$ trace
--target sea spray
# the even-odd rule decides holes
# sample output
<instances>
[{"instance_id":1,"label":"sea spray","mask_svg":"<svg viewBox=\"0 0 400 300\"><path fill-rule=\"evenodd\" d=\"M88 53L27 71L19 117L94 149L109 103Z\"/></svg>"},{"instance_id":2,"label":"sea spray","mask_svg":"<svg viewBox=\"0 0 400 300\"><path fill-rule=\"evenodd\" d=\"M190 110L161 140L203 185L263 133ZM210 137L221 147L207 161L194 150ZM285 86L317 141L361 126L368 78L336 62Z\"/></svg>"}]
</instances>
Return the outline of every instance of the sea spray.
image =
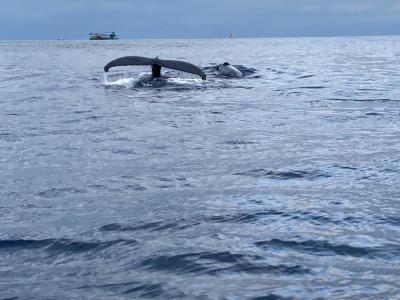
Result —
<instances>
[{"instance_id":1,"label":"sea spray","mask_svg":"<svg viewBox=\"0 0 400 300\"><path fill-rule=\"evenodd\" d=\"M103 84L106 84L104 85L108 84L108 77L107 72L104 72L104 75Z\"/></svg>"}]
</instances>

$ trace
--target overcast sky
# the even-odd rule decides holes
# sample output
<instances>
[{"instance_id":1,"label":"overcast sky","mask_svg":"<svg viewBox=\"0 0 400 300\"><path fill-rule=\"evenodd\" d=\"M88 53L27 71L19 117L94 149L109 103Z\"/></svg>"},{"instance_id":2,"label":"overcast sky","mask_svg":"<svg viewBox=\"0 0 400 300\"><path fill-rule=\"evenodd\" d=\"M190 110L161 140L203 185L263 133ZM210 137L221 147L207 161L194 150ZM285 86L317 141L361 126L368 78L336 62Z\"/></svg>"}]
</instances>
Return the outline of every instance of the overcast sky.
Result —
<instances>
[{"instance_id":1,"label":"overcast sky","mask_svg":"<svg viewBox=\"0 0 400 300\"><path fill-rule=\"evenodd\" d=\"M88 32L116 31L120 38L170 38L227 37L231 32L237 37L325 36L360 35L377 35L400 34L400 0L1 0L0 17L0 39L52 39L56 38L75 39L87 39Z\"/></svg>"}]
</instances>

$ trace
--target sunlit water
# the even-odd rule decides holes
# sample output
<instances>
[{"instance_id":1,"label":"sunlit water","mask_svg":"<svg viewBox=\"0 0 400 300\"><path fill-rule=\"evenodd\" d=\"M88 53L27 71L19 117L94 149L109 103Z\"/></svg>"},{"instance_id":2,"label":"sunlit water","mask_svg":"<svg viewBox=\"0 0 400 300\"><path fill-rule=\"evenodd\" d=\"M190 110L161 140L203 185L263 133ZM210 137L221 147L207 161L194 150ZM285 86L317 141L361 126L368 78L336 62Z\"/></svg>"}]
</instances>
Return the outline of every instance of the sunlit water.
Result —
<instances>
[{"instance_id":1,"label":"sunlit water","mask_svg":"<svg viewBox=\"0 0 400 300\"><path fill-rule=\"evenodd\" d=\"M23 299L400 299L400 125L400 37L375 37L368 38L246 39L218 40L147 40L98 42L80 41L0 42L0 298ZM104 78L103 65L125 54L185 60L203 67L208 76L206 83L195 77L163 70L167 77L155 80L149 78L149 67L115 68ZM227 61L239 67L247 75L241 79L225 78L216 74L214 65Z\"/></svg>"}]
</instances>

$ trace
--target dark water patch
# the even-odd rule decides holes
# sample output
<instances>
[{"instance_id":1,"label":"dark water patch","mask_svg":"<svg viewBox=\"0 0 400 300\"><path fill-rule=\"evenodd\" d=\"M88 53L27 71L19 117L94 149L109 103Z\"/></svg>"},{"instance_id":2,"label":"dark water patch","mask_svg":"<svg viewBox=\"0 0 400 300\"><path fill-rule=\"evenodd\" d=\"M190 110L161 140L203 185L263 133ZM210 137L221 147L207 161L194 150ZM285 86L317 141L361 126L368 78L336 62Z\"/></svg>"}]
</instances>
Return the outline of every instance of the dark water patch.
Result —
<instances>
[{"instance_id":1,"label":"dark water patch","mask_svg":"<svg viewBox=\"0 0 400 300\"><path fill-rule=\"evenodd\" d=\"M217 115L224 115L226 114L220 111L210 111L210 114Z\"/></svg>"},{"instance_id":2,"label":"dark water patch","mask_svg":"<svg viewBox=\"0 0 400 300\"><path fill-rule=\"evenodd\" d=\"M104 116L99 116L94 115L90 116L84 119L87 120L96 120L104 118Z\"/></svg>"},{"instance_id":3,"label":"dark water patch","mask_svg":"<svg viewBox=\"0 0 400 300\"><path fill-rule=\"evenodd\" d=\"M324 89L328 87L325 86L302 86L298 87L290 88L291 89L309 89L313 90L318 89Z\"/></svg>"},{"instance_id":4,"label":"dark water patch","mask_svg":"<svg viewBox=\"0 0 400 300\"><path fill-rule=\"evenodd\" d=\"M76 124L82 121L81 119L67 119L69 120L64 120L59 123L68 124Z\"/></svg>"},{"instance_id":5,"label":"dark water patch","mask_svg":"<svg viewBox=\"0 0 400 300\"><path fill-rule=\"evenodd\" d=\"M395 100L388 98L384 98L368 99L364 99L346 98L329 98L325 100L332 101L336 101L353 102L397 102L400 100Z\"/></svg>"},{"instance_id":6,"label":"dark water patch","mask_svg":"<svg viewBox=\"0 0 400 300\"><path fill-rule=\"evenodd\" d=\"M336 245L326 241L309 240L303 241L291 241L276 239L271 239L273 240L256 242L255 245L265 248L272 248L289 249L323 255L336 255L357 257L376 258L387 258L391 259L396 256L400 256L400 245L393 244L389 244L379 247L359 247L342 244L340 245Z\"/></svg>"},{"instance_id":7,"label":"dark water patch","mask_svg":"<svg viewBox=\"0 0 400 300\"><path fill-rule=\"evenodd\" d=\"M6 113L3 115L8 116L22 116L25 114L19 113Z\"/></svg>"},{"instance_id":8,"label":"dark water patch","mask_svg":"<svg viewBox=\"0 0 400 300\"><path fill-rule=\"evenodd\" d=\"M77 114L83 114L93 112L90 110L75 110L74 113Z\"/></svg>"},{"instance_id":9,"label":"dark water patch","mask_svg":"<svg viewBox=\"0 0 400 300\"><path fill-rule=\"evenodd\" d=\"M53 136L62 135L80 135L84 132L80 130L66 129L59 129L57 130L53 130L44 132L44 134L49 135L55 135ZM99 130L95 130L91 131L88 132L99 132L101 131ZM106 130L102 131L101 132L105 132Z\"/></svg>"},{"instance_id":10,"label":"dark water patch","mask_svg":"<svg viewBox=\"0 0 400 300\"><path fill-rule=\"evenodd\" d=\"M150 222L152 223L147 223L140 225L131 226L123 224L115 223L105 225L99 228L99 231L107 232L111 232L122 231L120 232L128 231L149 230L156 230L160 227L162 223L160 222Z\"/></svg>"},{"instance_id":11,"label":"dark water patch","mask_svg":"<svg viewBox=\"0 0 400 300\"><path fill-rule=\"evenodd\" d=\"M26 73L22 75L7 76L3 78L3 80L8 81L16 81L28 79L37 77L41 77L45 74L41 73Z\"/></svg>"},{"instance_id":12,"label":"dark water patch","mask_svg":"<svg viewBox=\"0 0 400 300\"><path fill-rule=\"evenodd\" d=\"M389 90L385 89L369 88L359 88L356 90L361 91L375 91L382 92L386 92Z\"/></svg>"},{"instance_id":13,"label":"dark water patch","mask_svg":"<svg viewBox=\"0 0 400 300\"><path fill-rule=\"evenodd\" d=\"M315 77L315 75L305 75L303 76L297 77L297 79L305 79L313 77Z\"/></svg>"},{"instance_id":14,"label":"dark water patch","mask_svg":"<svg viewBox=\"0 0 400 300\"><path fill-rule=\"evenodd\" d=\"M194 253L166 256L168 255L163 255L146 259L140 263L140 266L147 270L157 272L162 271L180 273L197 273L211 275L217 275L223 273L234 273L263 274L267 273L272 274L285 274L289 275L310 273L309 270L299 265L289 266L281 264L277 265L270 265L262 262L262 257L239 254L234 254L230 252L204 252L200 253Z\"/></svg>"},{"instance_id":15,"label":"dark water patch","mask_svg":"<svg viewBox=\"0 0 400 300\"><path fill-rule=\"evenodd\" d=\"M166 256L164 255L151 258L144 260L140 265L148 270L155 271L179 272L190 273L206 272L209 269L198 262L198 254L182 254L184 255Z\"/></svg>"},{"instance_id":16,"label":"dark water patch","mask_svg":"<svg viewBox=\"0 0 400 300\"><path fill-rule=\"evenodd\" d=\"M94 250L98 251L116 245L122 245L120 244L131 245L137 242L134 240L117 240L101 242L80 242L68 240L61 240L51 244L46 250L50 252L61 253L75 253L86 252Z\"/></svg>"},{"instance_id":17,"label":"dark water patch","mask_svg":"<svg viewBox=\"0 0 400 300\"><path fill-rule=\"evenodd\" d=\"M142 186L138 184L134 184L130 183L132 184L128 184L124 186L125 191L126 190L143 191L147 190L147 188Z\"/></svg>"},{"instance_id":18,"label":"dark water patch","mask_svg":"<svg viewBox=\"0 0 400 300\"><path fill-rule=\"evenodd\" d=\"M138 297L150 298L151 299L160 296L164 294L164 291L161 284L142 284L124 291L124 294L132 295L133 294L137 296Z\"/></svg>"},{"instance_id":19,"label":"dark water patch","mask_svg":"<svg viewBox=\"0 0 400 300\"><path fill-rule=\"evenodd\" d=\"M11 252L26 250L42 249L49 253L53 255L58 254L70 254L88 252L95 250L102 250L109 247L120 244L134 244L137 242L134 240L128 240L98 241L91 242L83 241L77 241L69 239L54 239L32 240L20 239L18 240L0 240L0 252L4 251Z\"/></svg>"},{"instance_id":20,"label":"dark water patch","mask_svg":"<svg viewBox=\"0 0 400 300\"><path fill-rule=\"evenodd\" d=\"M16 142L21 140L18 136L12 133L8 132L0 132L0 141L9 142Z\"/></svg>"},{"instance_id":21,"label":"dark water patch","mask_svg":"<svg viewBox=\"0 0 400 300\"><path fill-rule=\"evenodd\" d=\"M156 177L156 179L162 182L173 182L174 180L170 178L162 177Z\"/></svg>"},{"instance_id":22,"label":"dark water patch","mask_svg":"<svg viewBox=\"0 0 400 300\"><path fill-rule=\"evenodd\" d=\"M166 189L173 188L176 186L174 185L163 184L159 185L154 185L154 187L161 189Z\"/></svg>"},{"instance_id":23,"label":"dark water patch","mask_svg":"<svg viewBox=\"0 0 400 300\"><path fill-rule=\"evenodd\" d=\"M99 231L106 232L123 232L146 231L153 231L158 232L156 231L173 230L182 230L199 224L198 222L188 223L183 220L175 220L177 221L165 222L151 222L142 224L126 225L128 224L114 223L105 225L99 228Z\"/></svg>"},{"instance_id":24,"label":"dark water patch","mask_svg":"<svg viewBox=\"0 0 400 300\"><path fill-rule=\"evenodd\" d=\"M339 165L335 165L332 167L341 169L346 170L358 170L358 168L350 166Z\"/></svg>"},{"instance_id":25,"label":"dark water patch","mask_svg":"<svg viewBox=\"0 0 400 300\"><path fill-rule=\"evenodd\" d=\"M233 66L240 70L245 77L246 77L250 76L252 78L259 78L263 77L261 75L257 76L252 76L250 75L252 75L258 72L259 71L255 68L251 68L241 65L235 65Z\"/></svg>"},{"instance_id":26,"label":"dark water patch","mask_svg":"<svg viewBox=\"0 0 400 300\"><path fill-rule=\"evenodd\" d=\"M379 217L375 217L376 222L379 224L389 225L394 226L400 226L400 217L391 217L377 216Z\"/></svg>"},{"instance_id":27,"label":"dark water patch","mask_svg":"<svg viewBox=\"0 0 400 300\"><path fill-rule=\"evenodd\" d=\"M225 142L224 143L224 144L233 145L244 145L255 144L255 143L250 141L236 140L230 140Z\"/></svg>"},{"instance_id":28,"label":"dark water patch","mask_svg":"<svg viewBox=\"0 0 400 300\"><path fill-rule=\"evenodd\" d=\"M115 149L111 151L112 153L116 154L127 155L133 154L137 153L133 150L129 149Z\"/></svg>"},{"instance_id":29,"label":"dark water patch","mask_svg":"<svg viewBox=\"0 0 400 300\"><path fill-rule=\"evenodd\" d=\"M337 225L342 224L350 224L359 223L363 220L358 219L354 217L347 217L339 219L334 218L305 211L292 211L284 212L276 210L260 210L262 211L248 212L242 212L234 214L217 215L209 217L204 218L203 220L210 223L251 223L264 221L276 222L280 222L284 220L295 220L304 221L320 225L324 225L333 224Z\"/></svg>"},{"instance_id":30,"label":"dark water patch","mask_svg":"<svg viewBox=\"0 0 400 300\"><path fill-rule=\"evenodd\" d=\"M25 240L22 239L18 240L0 240L0 251L9 250L17 251L18 250L30 249L34 249L46 247L48 246L55 241L54 239L36 240Z\"/></svg>"},{"instance_id":31,"label":"dark water patch","mask_svg":"<svg viewBox=\"0 0 400 300\"><path fill-rule=\"evenodd\" d=\"M158 297L164 294L164 291L161 284L144 283L136 281L131 282L113 283L109 283L101 285L85 285L78 288L78 289L87 290L98 289L110 292L117 295L129 295L136 298L151 298Z\"/></svg>"},{"instance_id":32,"label":"dark water patch","mask_svg":"<svg viewBox=\"0 0 400 300\"><path fill-rule=\"evenodd\" d=\"M71 195L83 194L87 192L87 190L74 188L70 187L65 187L63 188L51 188L37 193L37 197L38 196L42 198L55 198Z\"/></svg>"},{"instance_id":33,"label":"dark water patch","mask_svg":"<svg viewBox=\"0 0 400 300\"><path fill-rule=\"evenodd\" d=\"M256 178L265 178L279 180L297 180L301 179L310 180L315 180L321 178L328 178L332 176L328 174L317 170L306 171L306 170L281 171L272 171L264 169L255 169L247 172L236 173L233 175L246 176Z\"/></svg>"},{"instance_id":34,"label":"dark water patch","mask_svg":"<svg viewBox=\"0 0 400 300\"><path fill-rule=\"evenodd\" d=\"M256 298L251 298L251 300L293 300L294 298L281 297L281 296L274 294L268 294L270 295L255 297Z\"/></svg>"},{"instance_id":35,"label":"dark water patch","mask_svg":"<svg viewBox=\"0 0 400 300\"><path fill-rule=\"evenodd\" d=\"M285 215L285 213L280 211L274 210L262 210L264 211L260 211L249 213L239 213L235 214L219 215L205 218L204 220L208 222L215 223L247 223L254 222L260 220L260 218L263 218L273 216L281 216Z\"/></svg>"}]
</instances>

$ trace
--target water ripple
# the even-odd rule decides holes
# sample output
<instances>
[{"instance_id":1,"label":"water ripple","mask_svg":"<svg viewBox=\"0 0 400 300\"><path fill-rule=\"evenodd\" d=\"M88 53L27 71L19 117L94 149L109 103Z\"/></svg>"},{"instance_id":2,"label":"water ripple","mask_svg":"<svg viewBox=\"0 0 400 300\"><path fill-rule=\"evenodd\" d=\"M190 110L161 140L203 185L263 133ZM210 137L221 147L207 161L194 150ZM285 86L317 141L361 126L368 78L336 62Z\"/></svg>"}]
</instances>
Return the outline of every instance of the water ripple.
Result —
<instances>
[{"instance_id":1,"label":"water ripple","mask_svg":"<svg viewBox=\"0 0 400 300\"><path fill-rule=\"evenodd\" d=\"M400 255L400 245L394 244L389 244L379 247L359 247L347 245L346 244L336 245L326 241L309 240L303 241L291 241L276 239L271 239L273 240L256 242L255 245L265 248L291 249L293 250L319 254L324 255L337 255L357 257L364 257L372 259L375 258L389 259Z\"/></svg>"},{"instance_id":2,"label":"water ripple","mask_svg":"<svg viewBox=\"0 0 400 300\"><path fill-rule=\"evenodd\" d=\"M298 265L293 265L293 266L281 264L275 265L271 265L261 262L261 256L255 256L236 254L229 252L203 252L201 253L194 253L166 256L168 255L163 255L146 259L141 262L140 266L152 271L159 271L191 273L199 273L211 275L217 275L220 273L224 273L239 272L253 274L263 274L267 273L274 274L303 274L311 272L308 269Z\"/></svg>"},{"instance_id":3,"label":"water ripple","mask_svg":"<svg viewBox=\"0 0 400 300\"><path fill-rule=\"evenodd\" d=\"M282 180L304 179L309 180L315 180L321 178L328 178L332 176L328 174L317 170L313 170L309 171L305 170L281 171L274 171L263 169L254 169L249 171L236 173L234 175L246 176L254 178L264 178Z\"/></svg>"},{"instance_id":4,"label":"water ripple","mask_svg":"<svg viewBox=\"0 0 400 300\"><path fill-rule=\"evenodd\" d=\"M104 249L116 245L127 244L134 244L137 242L134 240L122 240L103 241L105 242L97 241L93 242L85 241L78 241L67 239L48 239L38 240L21 239L17 240L0 240L0 251L5 251L13 253L16 251L21 251L38 249L42 249L46 251L51 254L73 254L94 251L99 251Z\"/></svg>"},{"instance_id":5,"label":"water ripple","mask_svg":"<svg viewBox=\"0 0 400 300\"><path fill-rule=\"evenodd\" d=\"M158 297L166 293L165 292L161 284L157 284L143 283L135 281L130 282L110 283L99 285L86 285L79 287L79 289L86 290L98 289L112 292L113 293L121 295L129 295L137 297L149 298L153 298Z\"/></svg>"}]
</instances>

